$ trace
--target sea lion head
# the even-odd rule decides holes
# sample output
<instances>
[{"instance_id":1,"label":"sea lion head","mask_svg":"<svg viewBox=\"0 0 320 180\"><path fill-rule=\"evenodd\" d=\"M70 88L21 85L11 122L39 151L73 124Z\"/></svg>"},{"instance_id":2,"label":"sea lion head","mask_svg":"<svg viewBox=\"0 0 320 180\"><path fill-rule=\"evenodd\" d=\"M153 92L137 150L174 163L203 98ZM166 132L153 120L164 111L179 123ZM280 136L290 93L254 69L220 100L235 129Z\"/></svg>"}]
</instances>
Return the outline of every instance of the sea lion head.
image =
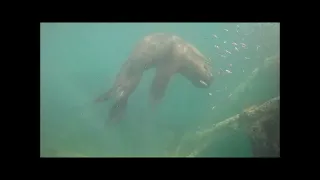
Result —
<instances>
[{"instance_id":1,"label":"sea lion head","mask_svg":"<svg viewBox=\"0 0 320 180\"><path fill-rule=\"evenodd\" d=\"M213 74L211 65L207 58L202 55L197 49L190 45L188 45L184 51L185 53L183 54L184 60L182 64L183 64L180 70L180 73L184 76L190 81L191 81L194 86L200 88L209 88L213 80Z\"/></svg>"}]
</instances>

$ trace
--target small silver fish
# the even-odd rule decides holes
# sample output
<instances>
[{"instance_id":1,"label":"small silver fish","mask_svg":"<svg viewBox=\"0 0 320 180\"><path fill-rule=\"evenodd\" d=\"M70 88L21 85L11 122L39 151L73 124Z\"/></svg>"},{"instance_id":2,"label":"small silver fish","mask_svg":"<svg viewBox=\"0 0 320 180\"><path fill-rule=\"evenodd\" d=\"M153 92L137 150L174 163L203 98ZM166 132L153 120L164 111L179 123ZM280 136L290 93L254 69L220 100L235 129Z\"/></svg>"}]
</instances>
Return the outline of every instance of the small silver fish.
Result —
<instances>
[{"instance_id":1,"label":"small silver fish","mask_svg":"<svg viewBox=\"0 0 320 180\"><path fill-rule=\"evenodd\" d=\"M213 37L218 38L217 35L213 34Z\"/></svg>"},{"instance_id":2,"label":"small silver fish","mask_svg":"<svg viewBox=\"0 0 320 180\"><path fill-rule=\"evenodd\" d=\"M223 29L227 32L228 32L228 29Z\"/></svg>"},{"instance_id":3,"label":"small silver fish","mask_svg":"<svg viewBox=\"0 0 320 180\"><path fill-rule=\"evenodd\" d=\"M246 46L246 44L242 43L240 43L243 48L247 47Z\"/></svg>"},{"instance_id":4,"label":"small silver fish","mask_svg":"<svg viewBox=\"0 0 320 180\"><path fill-rule=\"evenodd\" d=\"M231 94L227 97L229 98L233 95Z\"/></svg>"},{"instance_id":5,"label":"small silver fish","mask_svg":"<svg viewBox=\"0 0 320 180\"><path fill-rule=\"evenodd\" d=\"M212 96L212 93L207 93L211 96Z\"/></svg>"},{"instance_id":6,"label":"small silver fish","mask_svg":"<svg viewBox=\"0 0 320 180\"><path fill-rule=\"evenodd\" d=\"M224 50L228 53L231 54L231 52L227 50Z\"/></svg>"},{"instance_id":7,"label":"small silver fish","mask_svg":"<svg viewBox=\"0 0 320 180\"><path fill-rule=\"evenodd\" d=\"M213 111L216 106L213 106L212 109Z\"/></svg>"},{"instance_id":8,"label":"small silver fish","mask_svg":"<svg viewBox=\"0 0 320 180\"><path fill-rule=\"evenodd\" d=\"M249 59L251 58L245 57L245 59Z\"/></svg>"},{"instance_id":9,"label":"small silver fish","mask_svg":"<svg viewBox=\"0 0 320 180\"><path fill-rule=\"evenodd\" d=\"M224 43L227 43L227 41L224 41Z\"/></svg>"},{"instance_id":10,"label":"small silver fish","mask_svg":"<svg viewBox=\"0 0 320 180\"><path fill-rule=\"evenodd\" d=\"M229 70L224 70L228 73L230 74L233 73Z\"/></svg>"},{"instance_id":11,"label":"small silver fish","mask_svg":"<svg viewBox=\"0 0 320 180\"><path fill-rule=\"evenodd\" d=\"M206 86L208 86L207 83L203 82L205 81L200 80L200 84L201 83Z\"/></svg>"},{"instance_id":12,"label":"small silver fish","mask_svg":"<svg viewBox=\"0 0 320 180\"><path fill-rule=\"evenodd\" d=\"M237 46L237 43L234 42L231 44Z\"/></svg>"},{"instance_id":13,"label":"small silver fish","mask_svg":"<svg viewBox=\"0 0 320 180\"><path fill-rule=\"evenodd\" d=\"M257 73L259 69L260 68L255 68L252 72L253 75Z\"/></svg>"},{"instance_id":14,"label":"small silver fish","mask_svg":"<svg viewBox=\"0 0 320 180\"><path fill-rule=\"evenodd\" d=\"M226 56L224 55L219 55L223 58L226 58Z\"/></svg>"},{"instance_id":15,"label":"small silver fish","mask_svg":"<svg viewBox=\"0 0 320 180\"><path fill-rule=\"evenodd\" d=\"M259 51L258 50L260 46L261 45L257 45L257 49L255 50Z\"/></svg>"},{"instance_id":16,"label":"small silver fish","mask_svg":"<svg viewBox=\"0 0 320 180\"><path fill-rule=\"evenodd\" d=\"M219 46L215 45L215 48L219 49Z\"/></svg>"},{"instance_id":17,"label":"small silver fish","mask_svg":"<svg viewBox=\"0 0 320 180\"><path fill-rule=\"evenodd\" d=\"M235 46L235 50L239 52L238 48L236 47Z\"/></svg>"}]
</instances>

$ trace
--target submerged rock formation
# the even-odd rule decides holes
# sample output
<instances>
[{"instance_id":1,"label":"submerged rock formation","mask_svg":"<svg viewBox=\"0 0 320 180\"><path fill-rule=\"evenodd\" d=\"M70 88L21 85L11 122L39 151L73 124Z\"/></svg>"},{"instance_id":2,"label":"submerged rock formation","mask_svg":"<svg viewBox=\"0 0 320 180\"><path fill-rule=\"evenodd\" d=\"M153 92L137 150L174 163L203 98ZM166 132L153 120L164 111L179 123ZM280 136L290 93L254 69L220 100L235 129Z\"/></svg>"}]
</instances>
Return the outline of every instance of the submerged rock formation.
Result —
<instances>
[{"instance_id":1,"label":"submerged rock formation","mask_svg":"<svg viewBox=\"0 0 320 180\"><path fill-rule=\"evenodd\" d=\"M244 112L240 114L238 121L245 131L249 137L251 141L252 149L254 157L280 157L280 97L276 97L257 107L253 107L244 111Z\"/></svg>"},{"instance_id":2,"label":"submerged rock formation","mask_svg":"<svg viewBox=\"0 0 320 180\"><path fill-rule=\"evenodd\" d=\"M181 156L196 157L204 151L215 142L217 138L220 134L219 133L226 129L231 129L235 131L241 131L247 134L250 140L252 147L253 155L256 157L280 157L280 97L276 97L258 106L253 106L245 110L241 113L227 119L219 123L213 124L211 128L197 133L193 138L185 139L185 141L181 143L180 151L178 154Z\"/></svg>"}]
</instances>

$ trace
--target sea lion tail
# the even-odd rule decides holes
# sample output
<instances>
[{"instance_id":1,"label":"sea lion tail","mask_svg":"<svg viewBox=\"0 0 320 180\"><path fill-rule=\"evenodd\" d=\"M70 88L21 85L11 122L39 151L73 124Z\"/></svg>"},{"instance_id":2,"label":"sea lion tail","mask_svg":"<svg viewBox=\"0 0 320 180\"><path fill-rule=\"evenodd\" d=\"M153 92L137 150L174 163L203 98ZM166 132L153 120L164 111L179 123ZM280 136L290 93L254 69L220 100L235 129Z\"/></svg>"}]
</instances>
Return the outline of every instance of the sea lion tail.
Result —
<instances>
[{"instance_id":1,"label":"sea lion tail","mask_svg":"<svg viewBox=\"0 0 320 180\"><path fill-rule=\"evenodd\" d=\"M101 102L109 100L110 96L111 98L112 89L109 90L105 93L100 96L96 99L95 100L94 102Z\"/></svg>"}]
</instances>

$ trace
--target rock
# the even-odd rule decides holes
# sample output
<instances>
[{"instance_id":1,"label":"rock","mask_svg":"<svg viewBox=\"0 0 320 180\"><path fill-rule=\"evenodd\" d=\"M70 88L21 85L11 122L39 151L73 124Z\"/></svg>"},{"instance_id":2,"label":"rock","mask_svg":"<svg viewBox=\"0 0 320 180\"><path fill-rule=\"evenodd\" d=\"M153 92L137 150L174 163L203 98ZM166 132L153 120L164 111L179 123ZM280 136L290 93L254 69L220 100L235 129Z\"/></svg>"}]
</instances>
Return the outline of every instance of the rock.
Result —
<instances>
[{"instance_id":1,"label":"rock","mask_svg":"<svg viewBox=\"0 0 320 180\"><path fill-rule=\"evenodd\" d=\"M216 139L221 131L227 129L231 129L235 131L241 131L246 133L250 140L252 147L253 155L256 157L280 157L280 104L280 97L276 97L258 106L253 106L246 109L241 113L231 117L221 122L216 124L210 128L197 133L193 138L186 139L181 145L179 154L180 156L195 157L205 150L214 143L215 143Z\"/></svg>"}]
</instances>

